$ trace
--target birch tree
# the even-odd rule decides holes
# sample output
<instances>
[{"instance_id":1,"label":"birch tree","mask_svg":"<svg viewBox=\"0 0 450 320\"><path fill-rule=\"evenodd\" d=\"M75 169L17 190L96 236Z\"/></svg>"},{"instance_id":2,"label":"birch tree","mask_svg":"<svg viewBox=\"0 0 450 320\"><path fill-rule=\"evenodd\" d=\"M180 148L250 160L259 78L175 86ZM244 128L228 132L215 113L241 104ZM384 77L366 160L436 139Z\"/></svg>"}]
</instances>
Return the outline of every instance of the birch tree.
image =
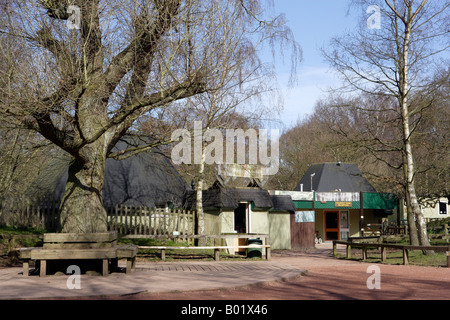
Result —
<instances>
[{"instance_id":1,"label":"birch tree","mask_svg":"<svg viewBox=\"0 0 450 320\"><path fill-rule=\"evenodd\" d=\"M421 91L422 95L430 94L423 90L429 82L433 72L443 64L448 65L444 54L449 52L449 3L445 1L411 0L400 1L392 0L368 1L354 1L358 8L369 14L365 16L358 31L344 37L334 38L331 43L331 50L324 50L325 56L333 68L340 73L345 84L341 92L363 92L376 98L386 97L387 103L380 106L377 111L384 110L398 114L402 137L401 146L402 162L397 168L403 170L409 226L411 231L416 221L418 226L418 241L423 245L429 245L425 221L420 209L416 192L416 171L413 146L411 142L418 123L412 119L430 107L430 103L424 104L413 99L415 93ZM412 234L412 245L416 242ZM391 104L393 98L395 104Z\"/></svg>"}]
</instances>

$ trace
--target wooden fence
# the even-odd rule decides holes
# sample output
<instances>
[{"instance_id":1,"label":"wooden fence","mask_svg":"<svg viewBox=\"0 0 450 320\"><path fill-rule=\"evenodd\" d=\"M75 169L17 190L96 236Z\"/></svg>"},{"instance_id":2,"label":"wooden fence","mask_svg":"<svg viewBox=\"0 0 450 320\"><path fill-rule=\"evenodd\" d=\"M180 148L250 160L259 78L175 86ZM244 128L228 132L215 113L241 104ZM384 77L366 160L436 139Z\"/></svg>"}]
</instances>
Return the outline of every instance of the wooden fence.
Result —
<instances>
[{"instance_id":1,"label":"wooden fence","mask_svg":"<svg viewBox=\"0 0 450 320\"><path fill-rule=\"evenodd\" d=\"M436 251L446 252L447 258L447 267L450 267L450 246L417 246L396 244L372 243L356 243L352 241L343 241L333 240L333 256L335 257L337 254L337 244L346 245L346 258L349 259L351 258L351 252L352 248L357 248L362 250L362 259L363 261L367 259L368 249L380 249L381 259L382 262L385 262L387 257L386 254L386 249L391 248L389 249L401 250L403 253L403 264L405 265L409 264L409 256L408 254L409 250Z\"/></svg>"},{"instance_id":2,"label":"wooden fence","mask_svg":"<svg viewBox=\"0 0 450 320\"><path fill-rule=\"evenodd\" d=\"M117 230L119 234L126 235L134 234L135 235L173 235L177 236L191 235L195 235L195 212L187 210L174 210L158 208L118 206L107 208L108 218L108 223L110 230Z\"/></svg>"},{"instance_id":3,"label":"wooden fence","mask_svg":"<svg viewBox=\"0 0 450 320\"><path fill-rule=\"evenodd\" d=\"M14 198L0 199L0 225L5 225L17 227L27 227L50 230L56 230L58 225L59 217L59 204L57 201L49 200L40 200L38 201L25 198L18 197Z\"/></svg>"},{"instance_id":4,"label":"wooden fence","mask_svg":"<svg viewBox=\"0 0 450 320\"><path fill-rule=\"evenodd\" d=\"M137 207L119 205L114 207L106 207L108 230L115 230L124 235L130 234L141 235L195 235L195 211L183 210L172 210L159 208ZM59 205L58 201L46 200L33 201L28 199L17 198L15 199L6 199L0 200L0 225L5 225L17 227L29 227L43 229L50 231L56 231L59 221Z\"/></svg>"}]
</instances>

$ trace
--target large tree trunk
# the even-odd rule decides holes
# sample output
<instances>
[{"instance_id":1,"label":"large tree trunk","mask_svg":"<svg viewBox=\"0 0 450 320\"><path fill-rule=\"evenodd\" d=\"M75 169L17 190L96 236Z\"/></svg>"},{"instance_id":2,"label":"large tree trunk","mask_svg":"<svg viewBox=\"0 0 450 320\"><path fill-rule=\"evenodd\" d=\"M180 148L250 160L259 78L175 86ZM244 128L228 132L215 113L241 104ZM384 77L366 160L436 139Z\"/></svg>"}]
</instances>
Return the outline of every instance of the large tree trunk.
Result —
<instances>
[{"instance_id":1,"label":"large tree trunk","mask_svg":"<svg viewBox=\"0 0 450 320\"><path fill-rule=\"evenodd\" d=\"M412 245L418 246L419 244L418 232L414 213L410 204L409 198L408 195L406 200L407 204L407 214L408 230L410 242L411 246Z\"/></svg>"},{"instance_id":2,"label":"large tree trunk","mask_svg":"<svg viewBox=\"0 0 450 320\"><path fill-rule=\"evenodd\" d=\"M418 229L417 231L416 219L413 208L412 208L408 190L407 191L407 186L405 186L405 195L407 219L408 226L408 230L410 242L411 245L419 246ZM408 175L408 171L406 165L403 166L405 180ZM403 152L403 164L407 164L406 156L405 152Z\"/></svg>"},{"instance_id":3,"label":"large tree trunk","mask_svg":"<svg viewBox=\"0 0 450 320\"><path fill-rule=\"evenodd\" d=\"M427 233L427 227L417 199L414 182L414 167L411 163L412 159L406 163L411 168L408 170L408 179L412 179L407 181L407 196L409 200L408 216L409 224L417 224L417 233L419 241L422 246L429 246L430 244ZM413 245L415 244L411 243Z\"/></svg>"},{"instance_id":4,"label":"large tree trunk","mask_svg":"<svg viewBox=\"0 0 450 320\"><path fill-rule=\"evenodd\" d=\"M416 194L414 182L414 168L413 161L411 155L411 159L406 162L408 168L410 168L406 170L408 174L407 188L406 193L407 198L408 222L410 230L410 235L411 245L417 245L417 241L423 246L430 246L430 243L427 232L427 226L419 205ZM435 253L431 250L424 250L424 254L432 254Z\"/></svg>"},{"instance_id":5,"label":"large tree trunk","mask_svg":"<svg viewBox=\"0 0 450 320\"><path fill-rule=\"evenodd\" d=\"M405 23L405 33L403 45L403 49L400 64L400 92L399 99L402 121L404 154L403 155L403 162L406 186L406 194L408 206L408 222L411 227L414 222L414 218L417 219L419 240L421 245L426 246L430 245L427 233L426 224L420 209L417 198L415 187L415 167L411 139L410 119L411 115L409 109L408 93L409 91L409 54L411 30L412 30L411 17L412 8L409 6L409 18L407 23Z\"/></svg>"},{"instance_id":6,"label":"large tree trunk","mask_svg":"<svg viewBox=\"0 0 450 320\"><path fill-rule=\"evenodd\" d=\"M83 161L76 159L70 164L68 178L65 189L65 193L61 204L60 227L60 231L66 233L86 233L107 232L107 217L105 209L102 202L102 190L104 182L104 177L106 157L104 151L104 147L98 144L104 139L98 139L101 140L83 148Z\"/></svg>"}]
</instances>

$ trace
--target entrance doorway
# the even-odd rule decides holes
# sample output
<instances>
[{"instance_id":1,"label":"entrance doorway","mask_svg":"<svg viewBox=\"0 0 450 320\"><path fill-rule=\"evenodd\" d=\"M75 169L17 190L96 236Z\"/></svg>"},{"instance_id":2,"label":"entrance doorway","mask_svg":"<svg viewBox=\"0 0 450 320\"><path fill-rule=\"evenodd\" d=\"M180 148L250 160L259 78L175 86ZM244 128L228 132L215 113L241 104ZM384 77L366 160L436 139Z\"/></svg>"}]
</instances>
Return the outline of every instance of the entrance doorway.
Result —
<instances>
[{"instance_id":1,"label":"entrance doorway","mask_svg":"<svg viewBox=\"0 0 450 320\"><path fill-rule=\"evenodd\" d=\"M235 232L239 234L243 234L250 233L251 228L249 221L250 221L249 204L247 203L239 203L239 206L235 209L234 214L234 228ZM243 246L247 244L247 239L243 238L235 238L235 245L239 246ZM235 249L234 254L245 254L246 250L245 248L238 248L240 249Z\"/></svg>"},{"instance_id":2,"label":"entrance doorway","mask_svg":"<svg viewBox=\"0 0 450 320\"><path fill-rule=\"evenodd\" d=\"M250 232L248 230L248 204L246 203L239 203L239 206L235 209L234 214L234 228L235 232L243 234Z\"/></svg>"},{"instance_id":3,"label":"entrance doorway","mask_svg":"<svg viewBox=\"0 0 450 320\"><path fill-rule=\"evenodd\" d=\"M328 241L335 240L339 240L339 211L325 211L324 215L325 225L325 240Z\"/></svg>"}]
</instances>

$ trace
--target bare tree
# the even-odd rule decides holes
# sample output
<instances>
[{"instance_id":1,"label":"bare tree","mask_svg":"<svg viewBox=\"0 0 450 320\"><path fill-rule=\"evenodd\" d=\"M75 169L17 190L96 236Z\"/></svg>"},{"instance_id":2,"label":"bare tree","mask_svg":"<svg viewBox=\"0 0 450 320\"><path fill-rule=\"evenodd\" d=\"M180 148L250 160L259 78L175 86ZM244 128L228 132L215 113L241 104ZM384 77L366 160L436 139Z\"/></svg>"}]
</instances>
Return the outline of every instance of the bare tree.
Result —
<instances>
[{"instance_id":1,"label":"bare tree","mask_svg":"<svg viewBox=\"0 0 450 320\"><path fill-rule=\"evenodd\" d=\"M220 71L231 67L228 63L231 57L265 39L284 39L287 31L283 21L275 17L267 25L255 19L264 15L262 2L255 0L129 0L125 1L75 0L30 1L10 0L9 5L15 13L14 18L1 23L0 33L14 38L24 57L22 64L13 71L18 75L13 92L1 92L0 111L10 122L37 132L46 139L72 156L66 189L61 206L60 231L81 233L106 231L106 212L102 205L101 191L104 183L105 158L125 155L110 153L116 142L143 116L151 117L174 102L217 89L216 74ZM131 148L130 152L147 151L149 147ZM228 21L229 11L235 12L236 21ZM234 37L234 34L242 34L243 27L247 37Z\"/></svg>"},{"instance_id":2,"label":"bare tree","mask_svg":"<svg viewBox=\"0 0 450 320\"><path fill-rule=\"evenodd\" d=\"M377 109L398 113L400 121L398 125L402 134L401 148L402 160L398 167L403 170L406 187L406 197L409 225L412 231L416 220L419 227L419 240L422 245L429 245L425 221L420 209L416 193L416 171L412 138L420 121L414 121L414 117L422 115L424 110L430 107L430 103L424 104L413 99L415 94L420 91L424 94L430 94L423 90L429 82L433 64L442 53L449 51L449 3L424 0L393 1L389 0L369 1L353 1L361 9L375 8L375 15L367 21L378 20L378 28L366 23L367 15L364 19L358 32L331 40L331 51L324 51L325 56L333 67L341 74L346 85L343 89L366 93L375 97L386 97L386 104ZM411 237L413 244L417 241Z\"/></svg>"},{"instance_id":3,"label":"bare tree","mask_svg":"<svg viewBox=\"0 0 450 320\"><path fill-rule=\"evenodd\" d=\"M220 146L224 151L226 142L226 133L227 129L240 129L244 130L253 122L260 122L260 120L268 111L263 104L258 104L258 108L251 110L246 104L246 107L241 106L256 95L263 94L263 86L257 88L254 88L249 92L245 90L239 93L226 90L222 90L201 96L193 99L193 121L198 121L202 127L193 134L202 133L200 150L194 150L194 153L199 153L193 157L198 157L199 162L193 164L197 169L195 173L196 191L196 207L198 218L198 234L204 234L205 230L205 224L203 206L203 190L207 187L206 180L206 169L217 178L218 167L225 162L226 154L217 155L217 148L212 148L215 150L209 150L208 141L215 143L220 142L215 140L219 137L211 136L203 136L212 129L222 137L224 137ZM239 113L236 110L241 109ZM210 161L214 158L214 162Z\"/></svg>"},{"instance_id":4,"label":"bare tree","mask_svg":"<svg viewBox=\"0 0 450 320\"><path fill-rule=\"evenodd\" d=\"M217 179L219 174L219 166L225 163L226 155L218 151L216 146L223 151L226 147L227 129L239 129L244 131L248 129L257 127L271 116L275 116L282 106L279 99L273 98L278 95L276 90L275 79L272 69L261 62L257 55L257 48L252 47L242 51L233 57L233 61L229 61L229 65L233 66L218 73L217 79L220 89L208 92L186 99L186 103L173 110L169 118L181 128L188 128L191 132L192 140L200 142L192 152L192 161L188 164L178 164L195 184L196 204L198 227L197 234L204 234L205 228L203 205L203 191ZM220 139L216 136L208 136L212 131L220 135ZM295 50L293 54L297 53L295 41L291 40ZM302 59L300 54L296 59ZM184 109L188 112L179 112ZM226 180L230 178L222 177Z\"/></svg>"}]
</instances>

